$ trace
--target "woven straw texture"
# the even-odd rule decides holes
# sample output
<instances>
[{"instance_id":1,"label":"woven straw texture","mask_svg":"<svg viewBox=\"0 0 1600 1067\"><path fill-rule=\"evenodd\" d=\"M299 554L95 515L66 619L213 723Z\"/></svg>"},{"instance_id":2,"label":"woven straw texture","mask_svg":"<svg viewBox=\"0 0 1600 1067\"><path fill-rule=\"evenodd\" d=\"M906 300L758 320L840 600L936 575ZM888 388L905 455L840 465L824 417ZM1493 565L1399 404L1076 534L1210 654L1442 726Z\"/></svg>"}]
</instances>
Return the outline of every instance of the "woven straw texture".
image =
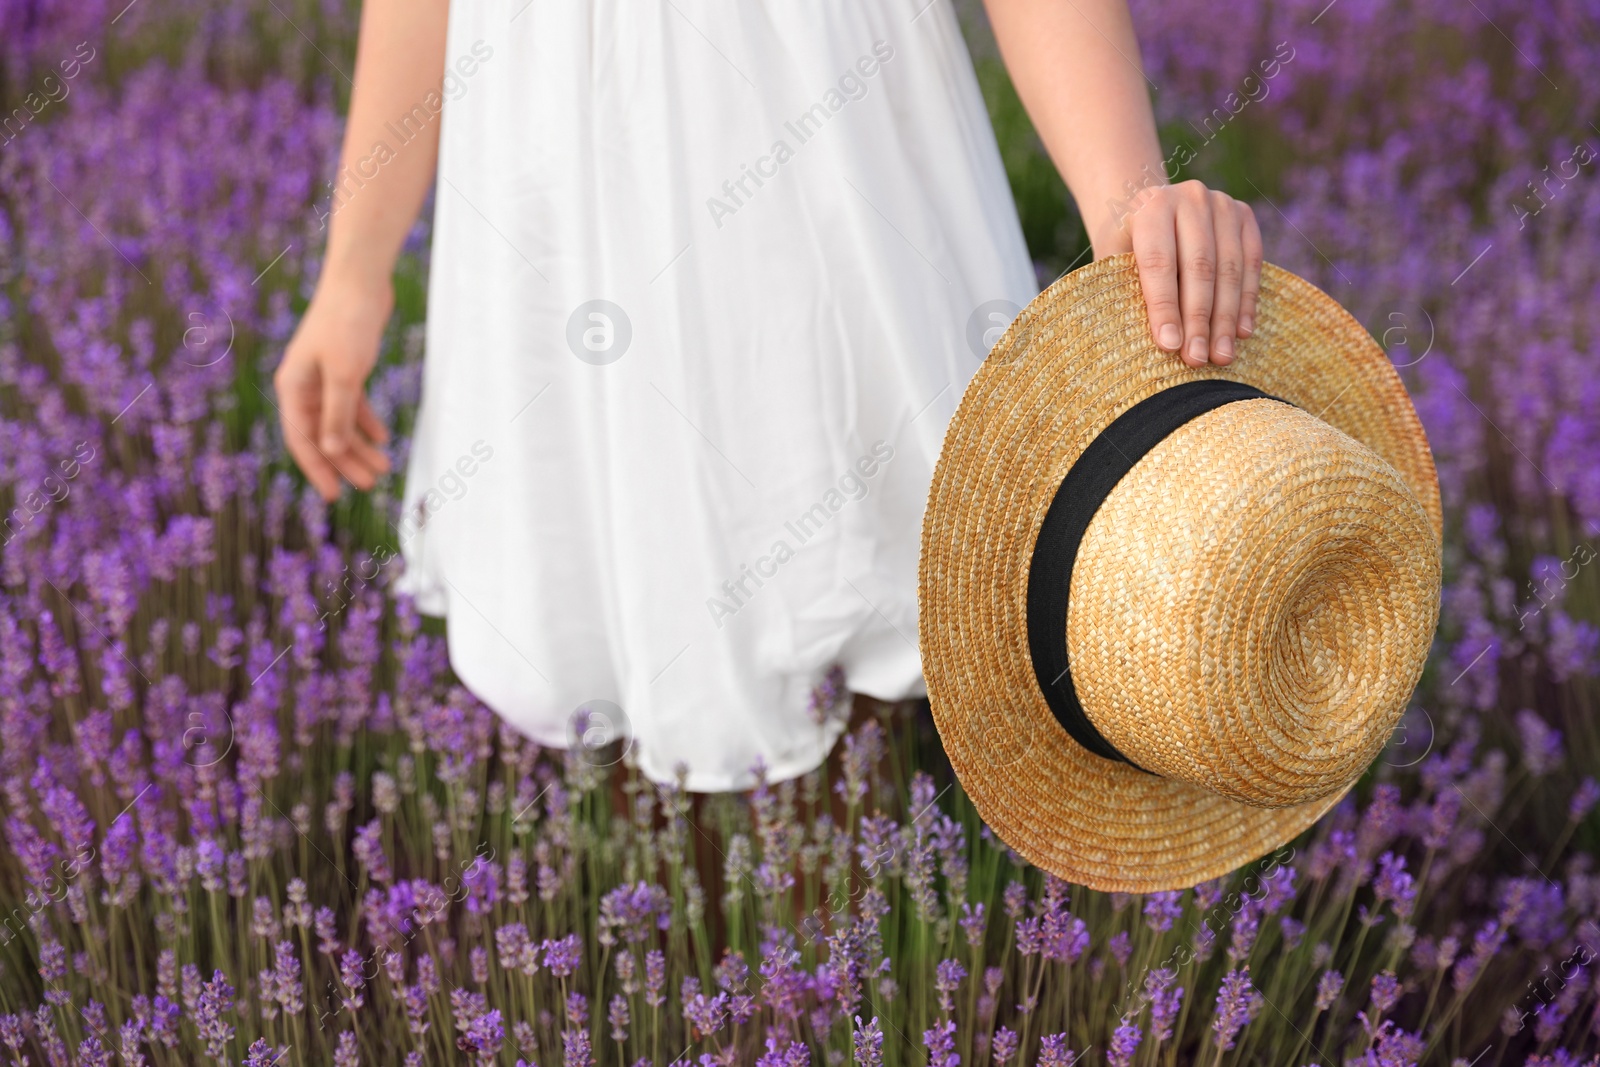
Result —
<instances>
[{"instance_id":1,"label":"woven straw texture","mask_svg":"<svg viewBox=\"0 0 1600 1067\"><path fill-rule=\"evenodd\" d=\"M1103 890L1138 892L1183 888L1227 872L1289 841L1336 803L1383 746L1420 675L1438 613L1441 512L1435 471L1423 431L1395 370L1362 326L1316 287L1269 263L1263 271L1255 335L1239 343L1231 366L1191 369L1152 343L1132 255L1101 260L1060 279L1022 311L969 384L946 435L923 522L919 624L924 670L936 724L955 770L984 820L1028 861L1069 880ZM1060 481L1087 444L1121 412L1164 388L1210 376L1242 381L1291 403L1257 399L1224 405L1181 427L1139 461L1110 494L1085 533L1073 576L1066 633L1073 677L1086 713L1108 740L1153 774L1094 756L1066 735L1040 693L1027 647L1027 578L1034 542Z\"/></svg>"}]
</instances>

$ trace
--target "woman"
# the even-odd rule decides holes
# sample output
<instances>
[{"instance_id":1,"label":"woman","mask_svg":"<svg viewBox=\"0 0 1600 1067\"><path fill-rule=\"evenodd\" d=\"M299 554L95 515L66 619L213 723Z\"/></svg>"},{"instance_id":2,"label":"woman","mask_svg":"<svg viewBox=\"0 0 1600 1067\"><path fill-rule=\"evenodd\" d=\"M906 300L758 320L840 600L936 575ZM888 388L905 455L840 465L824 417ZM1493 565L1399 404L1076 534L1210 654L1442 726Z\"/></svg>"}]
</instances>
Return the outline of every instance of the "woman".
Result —
<instances>
[{"instance_id":1,"label":"woman","mask_svg":"<svg viewBox=\"0 0 1600 1067\"><path fill-rule=\"evenodd\" d=\"M401 586L426 613L447 615L451 664L489 706L542 743L564 745L589 724L626 731L643 772L702 792L748 786L755 765L777 780L819 765L840 731L843 690L892 701L922 694L915 597L920 515L945 424L997 331L1038 289L955 13L940 0L642 0L547 4L524 0L367 0L322 278L276 375L287 446L313 486L332 500L344 481L368 490L387 469L386 432L362 394L392 303L389 275L430 184L437 178L423 395L408 469ZM1135 252L1156 343L1192 365L1230 362L1234 338L1249 335L1262 252L1249 207L1193 182L1168 187L1125 0L988 0L990 22L1023 103L1083 213L1096 257Z\"/></svg>"}]
</instances>

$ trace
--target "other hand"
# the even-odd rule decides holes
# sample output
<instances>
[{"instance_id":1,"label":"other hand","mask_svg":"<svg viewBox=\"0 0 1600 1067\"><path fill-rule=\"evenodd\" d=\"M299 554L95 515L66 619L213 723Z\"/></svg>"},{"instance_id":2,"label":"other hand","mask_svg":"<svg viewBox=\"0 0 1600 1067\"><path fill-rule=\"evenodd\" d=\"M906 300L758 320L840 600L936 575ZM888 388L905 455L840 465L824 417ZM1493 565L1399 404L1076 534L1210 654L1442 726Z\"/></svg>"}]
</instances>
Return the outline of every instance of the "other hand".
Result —
<instances>
[{"instance_id":1,"label":"other hand","mask_svg":"<svg viewBox=\"0 0 1600 1067\"><path fill-rule=\"evenodd\" d=\"M1263 251L1260 232L1251 207L1196 180L1144 189L1133 211L1123 219L1123 246L1113 251L1133 251L1148 312L1151 334L1160 348L1179 353L1188 366L1227 365L1234 359L1235 339L1249 337L1254 329Z\"/></svg>"},{"instance_id":2,"label":"other hand","mask_svg":"<svg viewBox=\"0 0 1600 1067\"><path fill-rule=\"evenodd\" d=\"M286 446L301 471L326 501L337 499L343 480L368 491L391 466L380 446L390 437L365 396L365 381L376 362L382 333L394 303L389 285L351 282L324 275L273 376Z\"/></svg>"}]
</instances>

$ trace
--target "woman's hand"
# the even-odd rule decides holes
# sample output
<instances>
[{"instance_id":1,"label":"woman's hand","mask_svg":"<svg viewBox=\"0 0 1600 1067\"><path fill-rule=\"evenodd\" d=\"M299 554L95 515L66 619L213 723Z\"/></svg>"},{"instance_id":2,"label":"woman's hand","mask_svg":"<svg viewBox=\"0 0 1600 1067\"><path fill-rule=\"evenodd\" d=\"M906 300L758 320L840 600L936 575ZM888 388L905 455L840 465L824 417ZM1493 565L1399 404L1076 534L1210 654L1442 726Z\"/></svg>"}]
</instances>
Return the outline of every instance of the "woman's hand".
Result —
<instances>
[{"instance_id":1,"label":"woman's hand","mask_svg":"<svg viewBox=\"0 0 1600 1067\"><path fill-rule=\"evenodd\" d=\"M391 465L380 448L389 434L371 409L364 392L365 381L376 362L382 333L393 307L392 274L403 243L436 174L440 121L424 122L419 133L383 161L375 176L367 173L368 149L392 136L390 119L407 113L443 84L449 3L443 0L404 3L376 0L362 5L353 85L340 160L328 206L328 237L319 284L274 376L285 443L306 477L326 500L337 499L342 480L370 490Z\"/></svg>"},{"instance_id":2,"label":"woman's hand","mask_svg":"<svg viewBox=\"0 0 1600 1067\"><path fill-rule=\"evenodd\" d=\"M1221 366L1233 362L1235 338L1249 337L1253 331L1263 255L1260 231L1250 206L1193 179L1176 185L1155 186L1144 190L1123 222L1128 247L1113 250L1134 252L1153 336L1160 348L1180 353L1186 365L1197 367L1210 363Z\"/></svg>"},{"instance_id":3,"label":"woman's hand","mask_svg":"<svg viewBox=\"0 0 1600 1067\"><path fill-rule=\"evenodd\" d=\"M1231 363L1235 340L1253 333L1262 257L1260 232L1250 207L1196 181L1166 186L1166 166L1150 104L1150 84L1139 63L1140 51L1126 0L984 0L1001 53L1029 117L1076 201L1097 259L1129 251L1135 254L1154 341L1192 366ZM1144 184L1130 205L1126 190Z\"/></svg>"},{"instance_id":4,"label":"woman's hand","mask_svg":"<svg viewBox=\"0 0 1600 1067\"><path fill-rule=\"evenodd\" d=\"M338 497L342 480L368 491L391 465L380 447L390 435L370 406L364 391L365 381L377 359L381 336L394 302L388 284L347 281L324 274L274 376L285 445L304 474L326 501Z\"/></svg>"}]
</instances>

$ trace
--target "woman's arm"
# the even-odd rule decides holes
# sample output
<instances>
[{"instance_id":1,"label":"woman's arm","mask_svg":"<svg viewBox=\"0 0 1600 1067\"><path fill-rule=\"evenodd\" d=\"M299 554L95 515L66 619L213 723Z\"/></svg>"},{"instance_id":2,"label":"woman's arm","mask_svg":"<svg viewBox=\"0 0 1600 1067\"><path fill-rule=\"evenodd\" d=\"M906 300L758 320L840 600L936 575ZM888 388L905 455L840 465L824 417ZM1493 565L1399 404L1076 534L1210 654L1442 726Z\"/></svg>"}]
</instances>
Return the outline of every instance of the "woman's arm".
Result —
<instances>
[{"instance_id":1,"label":"woman's arm","mask_svg":"<svg viewBox=\"0 0 1600 1067\"><path fill-rule=\"evenodd\" d=\"M1163 349L1178 351L1190 365L1231 363L1234 338L1252 333L1262 254L1260 233L1250 207L1196 181L1167 185L1145 78L1126 0L985 0L1002 56L1023 104L1078 205L1097 258L1131 250L1135 253L1154 338Z\"/></svg>"},{"instance_id":2,"label":"woman's arm","mask_svg":"<svg viewBox=\"0 0 1600 1067\"><path fill-rule=\"evenodd\" d=\"M402 245L436 171L448 0L367 0L362 9L353 92L330 208L327 249L318 286L274 377L286 445L296 462L325 499L338 497L341 478L369 490L390 464L378 446L389 436L367 402L363 386L377 359L381 335L393 306L391 276ZM386 126L406 123L412 139L400 145Z\"/></svg>"}]
</instances>

